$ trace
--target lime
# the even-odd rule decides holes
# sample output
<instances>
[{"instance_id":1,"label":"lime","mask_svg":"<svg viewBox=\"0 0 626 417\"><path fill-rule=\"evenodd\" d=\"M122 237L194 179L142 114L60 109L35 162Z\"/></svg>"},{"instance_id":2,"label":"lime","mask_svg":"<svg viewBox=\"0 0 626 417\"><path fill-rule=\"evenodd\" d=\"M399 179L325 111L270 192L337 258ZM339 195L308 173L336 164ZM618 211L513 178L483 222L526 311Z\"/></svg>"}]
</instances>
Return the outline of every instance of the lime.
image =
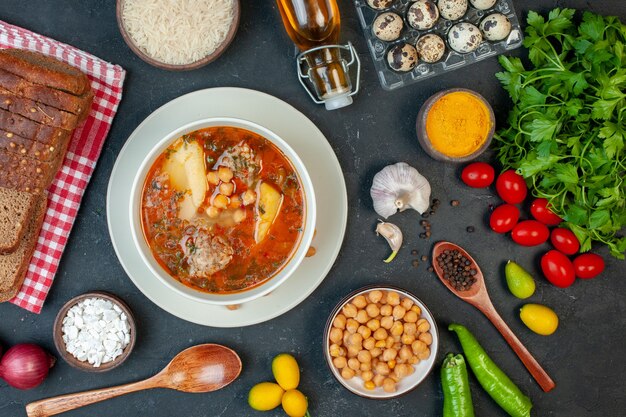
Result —
<instances>
[{"instance_id":1,"label":"lime","mask_svg":"<svg viewBox=\"0 0 626 417\"><path fill-rule=\"evenodd\" d=\"M509 260L506 265L505 270L505 274L508 287L511 293L516 297L522 299L526 299L534 294L536 286L533 277L518 264L513 261Z\"/></svg>"},{"instance_id":2,"label":"lime","mask_svg":"<svg viewBox=\"0 0 626 417\"><path fill-rule=\"evenodd\" d=\"M525 304L520 310L520 318L529 329L538 334L546 336L553 334L558 327L559 320L558 317L554 311L548 307L537 304Z\"/></svg>"}]
</instances>

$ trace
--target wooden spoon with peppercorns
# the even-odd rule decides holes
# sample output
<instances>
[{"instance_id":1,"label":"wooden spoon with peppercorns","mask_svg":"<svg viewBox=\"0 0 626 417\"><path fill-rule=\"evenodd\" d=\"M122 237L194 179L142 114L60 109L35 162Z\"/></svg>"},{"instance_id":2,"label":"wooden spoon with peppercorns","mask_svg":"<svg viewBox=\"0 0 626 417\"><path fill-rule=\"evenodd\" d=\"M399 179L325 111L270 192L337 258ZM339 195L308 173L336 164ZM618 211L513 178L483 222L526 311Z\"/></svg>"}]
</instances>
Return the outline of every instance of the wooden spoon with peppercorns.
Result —
<instances>
[{"instance_id":1,"label":"wooden spoon with peppercorns","mask_svg":"<svg viewBox=\"0 0 626 417\"><path fill-rule=\"evenodd\" d=\"M489 297L485 284L484 277L476 261L461 247L450 242L443 241L435 244L432 256L434 270L441 281L448 289L458 297L477 308L491 321L520 359L533 377L545 392L552 390L556 385L551 378L511 330L495 309Z\"/></svg>"}]
</instances>

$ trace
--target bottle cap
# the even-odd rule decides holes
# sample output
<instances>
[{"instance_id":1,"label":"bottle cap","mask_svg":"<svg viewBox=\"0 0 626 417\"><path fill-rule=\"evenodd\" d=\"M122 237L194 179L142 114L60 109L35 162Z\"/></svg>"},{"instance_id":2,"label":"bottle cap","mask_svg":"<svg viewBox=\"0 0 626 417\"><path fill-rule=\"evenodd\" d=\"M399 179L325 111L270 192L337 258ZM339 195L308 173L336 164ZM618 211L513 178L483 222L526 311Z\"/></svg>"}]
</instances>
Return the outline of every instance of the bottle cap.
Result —
<instances>
[{"instance_id":1,"label":"bottle cap","mask_svg":"<svg viewBox=\"0 0 626 417\"><path fill-rule=\"evenodd\" d=\"M325 99L324 102L326 110L334 110L345 107L353 103L353 100L349 92L330 97Z\"/></svg>"}]
</instances>

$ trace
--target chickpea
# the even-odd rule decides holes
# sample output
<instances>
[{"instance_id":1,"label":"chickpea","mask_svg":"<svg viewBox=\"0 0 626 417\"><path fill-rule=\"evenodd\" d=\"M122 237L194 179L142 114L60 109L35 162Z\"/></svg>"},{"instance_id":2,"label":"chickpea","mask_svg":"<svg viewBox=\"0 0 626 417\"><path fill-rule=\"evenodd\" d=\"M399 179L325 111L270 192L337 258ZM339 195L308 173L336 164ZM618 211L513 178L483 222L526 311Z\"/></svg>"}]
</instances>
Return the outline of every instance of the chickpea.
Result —
<instances>
[{"instance_id":1,"label":"chickpea","mask_svg":"<svg viewBox=\"0 0 626 417\"><path fill-rule=\"evenodd\" d=\"M335 343L329 346L329 354L333 357L337 357L344 356L345 354L345 349L342 347Z\"/></svg>"},{"instance_id":2,"label":"chickpea","mask_svg":"<svg viewBox=\"0 0 626 417\"><path fill-rule=\"evenodd\" d=\"M357 312L356 319L359 323L363 324L369 321L370 319L370 318L365 310L360 310Z\"/></svg>"},{"instance_id":3,"label":"chickpea","mask_svg":"<svg viewBox=\"0 0 626 417\"><path fill-rule=\"evenodd\" d=\"M401 304L406 310L410 310L414 303L411 299L407 298L403 298L401 302Z\"/></svg>"},{"instance_id":4,"label":"chickpea","mask_svg":"<svg viewBox=\"0 0 626 417\"><path fill-rule=\"evenodd\" d=\"M236 209L233 215L233 219L236 223L240 223L241 222L246 218L246 214L245 210L241 209Z\"/></svg>"},{"instance_id":5,"label":"chickpea","mask_svg":"<svg viewBox=\"0 0 626 417\"><path fill-rule=\"evenodd\" d=\"M235 209L238 208L242 205L242 201L240 196L238 195L232 195L230 198L230 207Z\"/></svg>"},{"instance_id":6,"label":"chickpea","mask_svg":"<svg viewBox=\"0 0 626 417\"><path fill-rule=\"evenodd\" d=\"M351 333L350 333L347 331L345 331L343 335L343 345L347 346L349 342L349 337Z\"/></svg>"},{"instance_id":7,"label":"chickpea","mask_svg":"<svg viewBox=\"0 0 626 417\"><path fill-rule=\"evenodd\" d=\"M356 347L361 348L363 339L362 335L358 333L355 333L350 335L348 347Z\"/></svg>"},{"instance_id":8,"label":"chickpea","mask_svg":"<svg viewBox=\"0 0 626 417\"><path fill-rule=\"evenodd\" d=\"M368 321L366 325L370 330L375 331L379 329L380 327L380 321L377 319L372 319Z\"/></svg>"},{"instance_id":9,"label":"chickpea","mask_svg":"<svg viewBox=\"0 0 626 417\"><path fill-rule=\"evenodd\" d=\"M409 368L414 368L410 365L404 364L400 364L395 367L394 372L397 377L401 379L409 375L410 373Z\"/></svg>"},{"instance_id":10,"label":"chickpea","mask_svg":"<svg viewBox=\"0 0 626 417\"><path fill-rule=\"evenodd\" d=\"M411 345L415 340L415 336L413 335L409 335L405 333L401 336L401 340L402 344L407 345Z\"/></svg>"},{"instance_id":11,"label":"chickpea","mask_svg":"<svg viewBox=\"0 0 626 417\"><path fill-rule=\"evenodd\" d=\"M336 368L341 369L345 368L347 366L347 362L345 358L346 357L337 357L333 359L333 363Z\"/></svg>"},{"instance_id":12,"label":"chickpea","mask_svg":"<svg viewBox=\"0 0 626 417\"><path fill-rule=\"evenodd\" d=\"M233 177L233 173L231 169L230 168L221 166L218 169L217 175L222 182L230 182Z\"/></svg>"},{"instance_id":13,"label":"chickpea","mask_svg":"<svg viewBox=\"0 0 626 417\"><path fill-rule=\"evenodd\" d=\"M387 378L383 381L383 385L382 385L385 392L391 393L396 392L396 383L393 379L389 378Z\"/></svg>"},{"instance_id":14,"label":"chickpea","mask_svg":"<svg viewBox=\"0 0 626 417\"><path fill-rule=\"evenodd\" d=\"M433 340L432 337L433 336L429 333L428 332L420 334L418 339L423 342L427 345L431 345Z\"/></svg>"},{"instance_id":15,"label":"chickpea","mask_svg":"<svg viewBox=\"0 0 626 417\"><path fill-rule=\"evenodd\" d=\"M395 367L397 363L396 360L391 360L387 362L387 364L389 367L389 368L393 370Z\"/></svg>"},{"instance_id":16,"label":"chickpea","mask_svg":"<svg viewBox=\"0 0 626 417\"><path fill-rule=\"evenodd\" d=\"M413 355L412 349L405 345L400 349L399 354L400 359L407 361L408 361Z\"/></svg>"},{"instance_id":17,"label":"chickpea","mask_svg":"<svg viewBox=\"0 0 626 417\"><path fill-rule=\"evenodd\" d=\"M418 317L421 316L421 310L419 306L415 305L411 307L411 311L415 312L418 316Z\"/></svg>"},{"instance_id":18,"label":"chickpea","mask_svg":"<svg viewBox=\"0 0 626 417\"><path fill-rule=\"evenodd\" d=\"M413 353L419 357L419 353L423 352L428 349L427 345L422 341L418 340L416 340L411 346Z\"/></svg>"},{"instance_id":19,"label":"chickpea","mask_svg":"<svg viewBox=\"0 0 626 417\"><path fill-rule=\"evenodd\" d=\"M371 354L373 358L376 358L382 354L382 349L378 347L376 347L370 350L370 354ZM371 362L374 363L374 360Z\"/></svg>"},{"instance_id":20,"label":"chickpea","mask_svg":"<svg viewBox=\"0 0 626 417\"><path fill-rule=\"evenodd\" d=\"M371 353L367 350L361 350L358 355L357 357L358 361L362 363L366 363L371 362L372 358Z\"/></svg>"},{"instance_id":21,"label":"chickpea","mask_svg":"<svg viewBox=\"0 0 626 417\"><path fill-rule=\"evenodd\" d=\"M341 374L342 377L347 380L352 379L355 375L355 374L354 370L353 370L348 367L346 367L342 369Z\"/></svg>"},{"instance_id":22,"label":"chickpea","mask_svg":"<svg viewBox=\"0 0 626 417\"><path fill-rule=\"evenodd\" d=\"M382 359L384 361L388 361L395 360L396 357L398 352L394 348L384 349L381 360Z\"/></svg>"},{"instance_id":23,"label":"chickpea","mask_svg":"<svg viewBox=\"0 0 626 417\"><path fill-rule=\"evenodd\" d=\"M342 314L341 313L337 315L333 321L333 326L340 329L344 330L346 327L346 317Z\"/></svg>"},{"instance_id":24,"label":"chickpea","mask_svg":"<svg viewBox=\"0 0 626 417\"><path fill-rule=\"evenodd\" d=\"M387 294L387 304L391 305L392 306L396 306L400 304L400 297L398 293L394 291L389 291Z\"/></svg>"},{"instance_id":25,"label":"chickpea","mask_svg":"<svg viewBox=\"0 0 626 417\"><path fill-rule=\"evenodd\" d=\"M385 348L386 346L386 340L380 340L376 342L375 347L378 348Z\"/></svg>"},{"instance_id":26,"label":"chickpea","mask_svg":"<svg viewBox=\"0 0 626 417\"><path fill-rule=\"evenodd\" d=\"M351 319L347 319L346 324L346 330L351 334L356 333L357 329L358 331L359 324L356 320L349 318Z\"/></svg>"},{"instance_id":27,"label":"chickpea","mask_svg":"<svg viewBox=\"0 0 626 417\"><path fill-rule=\"evenodd\" d=\"M362 325L358 327L357 333L360 334L363 338L364 340L370 337L372 333L371 329L370 329L367 327Z\"/></svg>"},{"instance_id":28,"label":"chickpea","mask_svg":"<svg viewBox=\"0 0 626 417\"><path fill-rule=\"evenodd\" d=\"M420 332L428 332L430 329L430 325L426 319L421 319L417 321L417 330Z\"/></svg>"},{"instance_id":29,"label":"chickpea","mask_svg":"<svg viewBox=\"0 0 626 417\"><path fill-rule=\"evenodd\" d=\"M368 350L372 350L375 346L376 341L373 337L369 337L363 341L363 347Z\"/></svg>"},{"instance_id":30,"label":"chickpea","mask_svg":"<svg viewBox=\"0 0 626 417\"><path fill-rule=\"evenodd\" d=\"M218 217L220 212L219 209L213 206L211 206L206 209L206 214L211 218L216 218Z\"/></svg>"},{"instance_id":31,"label":"chickpea","mask_svg":"<svg viewBox=\"0 0 626 417\"><path fill-rule=\"evenodd\" d=\"M374 367L380 362L378 358L373 358L371 362L371 365Z\"/></svg>"},{"instance_id":32,"label":"chickpea","mask_svg":"<svg viewBox=\"0 0 626 417\"><path fill-rule=\"evenodd\" d=\"M234 190L234 183L230 182L224 182L219 185L219 190L221 194L228 196L232 195L232 194Z\"/></svg>"},{"instance_id":33,"label":"chickpea","mask_svg":"<svg viewBox=\"0 0 626 417\"><path fill-rule=\"evenodd\" d=\"M404 331L404 327L402 323L403 322L397 321L395 322L394 322L390 330L391 335L396 336L400 336L402 335Z\"/></svg>"},{"instance_id":34,"label":"chickpea","mask_svg":"<svg viewBox=\"0 0 626 417\"><path fill-rule=\"evenodd\" d=\"M356 296L352 301L352 305L353 303L357 308L362 309L366 307L367 303L366 297L362 295L358 295L360 296Z\"/></svg>"},{"instance_id":35,"label":"chickpea","mask_svg":"<svg viewBox=\"0 0 626 417\"><path fill-rule=\"evenodd\" d=\"M214 185L218 185L219 183L219 179L218 175L216 171L210 171L207 175L207 180L210 184Z\"/></svg>"},{"instance_id":36,"label":"chickpea","mask_svg":"<svg viewBox=\"0 0 626 417\"><path fill-rule=\"evenodd\" d=\"M386 305L381 306L379 311L382 316L390 316L392 315L393 307L389 305L386 304Z\"/></svg>"},{"instance_id":37,"label":"chickpea","mask_svg":"<svg viewBox=\"0 0 626 417\"><path fill-rule=\"evenodd\" d=\"M376 365L375 370L375 372L380 375L386 376L389 375L390 371L388 364L385 362L381 361Z\"/></svg>"},{"instance_id":38,"label":"chickpea","mask_svg":"<svg viewBox=\"0 0 626 417\"><path fill-rule=\"evenodd\" d=\"M407 364L407 368L406 369L408 373L407 377L408 376L411 375L415 372L415 368L411 365Z\"/></svg>"},{"instance_id":39,"label":"chickpea","mask_svg":"<svg viewBox=\"0 0 626 417\"><path fill-rule=\"evenodd\" d=\"M346 317L351 318L355 318L357 314L358 310L357 309L353 304L349 303L348 303L342 308L342 312Z\"/></svg>"},{"instance_id":40,"label":"chickpea","mask_svg":"<svg viewBox=\"0 0 626 417\"><path fill-rule=\"evenodd\" d=\"M223 209L227 207L229 203L229 201L228 197L221 194L219 194L214 197L213 202L213 206L219 209Z\"/></svg>"},{"instance_id":41,"label":"chickpea","mask_svg":"<svg viewBox=\"0 0 626 417\"><path fill-rule=\"evenodd\" d=\"M417 314L414 311L410 310L406 312L403 318L404 321L408 323L413 323L417 322L418 318Z\"/></svg>"},{"instance_id":42,"label":"chickpea","mask_svg":"<svg viewBox=\"0 0 626 417\"><path fill-rule=\"evenodd\" d=\"M381 297L378 303L382 305L384 305L388 303L387 298L387 292L382 292L381 295Z\"/></svg>"},{"instance_id":43,"label":"chickpea","mask_svg":"<svg viewBox=\"0 0 626 417\"><path fill-rule=\"evenodd\" d=\"M392 348L395 343L393 336L389 336L385 341L386 342L385 347L386 349Z\"/></svg>"},{"instance_id":44,"label":"chickpea","mask_svg":"<svg viewBox=\"0 0 626 417\"><path fill-rule=\"evenodd\" d=\"M392 326L394 321L392 316L385 316L381 319L380 323L381 327L387 329L387 330L391 329Z\"/></svg>"},{"instance_id":45,"label":"chickpea","mask_svg":"<svg viewBox=\"0 0 626 417\"><path fill-rule=\"evenodd\" d=\"M413 356L409 359L408 363L412 365L416 365L419 364L420 360L417 356Z\"/></svg>"},{"instance_id":46,"label":"chickpea","mask_svg":"<svg viewBox=\"0 0 626 417\"><path fill-rule=\"evenodd\" d=\"M408 335L412 335L412 336L416 335L417 331L417 325L414 323L405 323L404 326L404 333Z\"/></svg>"},{"instance_id":47,"label":"chickpea","mask_svg":"<svg viewBox=\"0 0 626 417\"><path fill-rule=\"evenodd\" d=\"M365 381L363 385L365 389L370 390L372 390L376 388L376 386L374 382L370 380L369 381Z\"/></svg>"},{"instance_id":48,"label":"chickpea","mask_svg":"<svg viewBox=\"0 0 626 417\"><path fill-rule=\"evenodd\" d=\"M366 307L366 311L369 317L373 318L377 317L380 313L380 311L379 307L375 304L368 304Z\"/></svg>"},{"instance_id":49,"label":"chickpea","mask_svg":"<svg viewBox=\"0 0 626 417\"><path fill-rule=\"evenodd\" d=\"M342 341L343 337L343 332L340 328L333 327L330 332L329 338L333 343L338 344Z\"/></svg>"},{"instance_id":50,"label":"chickpea","mask_svg":"<svg viewBox=\"0 0 626 417\"><path fill-rule=\"evenodd\" d=\"M401 380L400 379L395 373L396 372L393 372L387 377L391 379L396 383L397 383Z\"/></svg>"},{"instance_id":51,"label":"chickpea","mask_svg":"<svg viewBox=\"0 0 626 417\"><path fill-rule=\"evenodd\" d=\"M353 346L349 346L347 349L347 357L350 358L355 358L358 354L358 352L362 349L359 347Z\"/></svg>"},{"instance_id":52,"label":"chickpea","mask_svg":"<svg viewBox=\"0 0 626 417\"><path fill-rule=\"evenodd\" d=\"M243 193L242 198L243 205L246 206L252 204L256 201L256 193L254 190L248 189Z\"/></svg>"},{"instance_id":53,"label":"chickpea","mask_svg":"<svg viewBox=\"0 0 626 417\"><path fill-rule=\"evenodd\" d=\"M362 371L361 377L365 382L370 381L374 378L374 373L371 371L364 371L363 373Z\"/></svg>"},{"instance_id":54,"label":"chickpea","mask_svg":"<svg viewBox=\"0 0 626 417\"><path fill-rule=\"evenodd\" d=\"M403 347L402 343L398 342L397 342L391 347L394 349L398 351Z\"/></svg>"},{"instance_id":55,"label":"chickpea","mask_svg":"<svg viewBox=\"0 0 626 417\"><path fill-rule=\"evenodd\" d=\"M401 320L404 316L406 312L406 309L400 305L398 305L393 308L393 312L392 313L395 320Z\"/></svg>"},{"instance_id":56,"label":"chickpea","mask_svg":"<svg viewBox=\"0 0 626 417\"><path fill-rule=\"evenodd\" d=\"M376 375L375 375L372 381L373 381L376 387L381 387L385 378L383 375L378 374Z\"/></svg>"},{"instance_id":57,"label":"chickpea","mask_svg":"<svg viewBox=\"0 0 626 417\"><path fill-rule=\"evenodd\" d=\"M357 358L350 358L347 362L348 367L356 371L359 370L360 364Z\"/></svg>"},{"instance_id":58,"label":"chickpea","mask_svg":"<svg viewBox=\"0 0 626 417\"><path fill-rule=\"evenodd\" d=\"M425 360L429 358L430 354L430 349L426 348L425 350L417 354L417 357L421 360Z\"/></svg>"},{"instance_id":59,"label":"chickpea","mask_svg":"<svg viewBox=\"0 0 626 417\"><path fill-rule=\"evenodd\" d=\"M365 363L361 363L360 366L360 371L364 371L363 372L367 371L371 371L372 367L372 363L371 362L367 362Z\"/></svg>"},{"instance_id":60,"label":"chickpea","mask_svg":"<svg viewBox=\"0 0 626 417\"><path fill-rule=\"evenodd\" d=\"M387 331L383 328L378 328L374 333L373 337L377 340L383 340L387 338Z\"/></svg>"},{"instance_id":61,"label":"chickpea","mask_svg":"<svg viewBox=\"0 0 626 417\"><path fill-rule=\"evenodd\" d=\"M382 297L382 292L378 290L373 290L375 291L372 291L367 294L367 298L368 298L370 302L374 303L378 303Z\"/></svg>"}]
</instances>

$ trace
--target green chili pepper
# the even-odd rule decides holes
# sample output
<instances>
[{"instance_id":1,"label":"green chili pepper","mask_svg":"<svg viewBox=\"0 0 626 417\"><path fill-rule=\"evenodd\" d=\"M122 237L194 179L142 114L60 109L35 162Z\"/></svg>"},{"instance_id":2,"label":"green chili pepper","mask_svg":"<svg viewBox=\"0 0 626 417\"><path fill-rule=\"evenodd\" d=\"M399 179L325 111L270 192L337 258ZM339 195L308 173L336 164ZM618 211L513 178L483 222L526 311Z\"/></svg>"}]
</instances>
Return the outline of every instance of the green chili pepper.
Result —
<instances>
[{"instance_id":1,"label":"green chili pepper","mask_svg":"<svg viewBox=\"0 0 626 417\"><path fill-rule=\"evenodd\" d=\"M460 354L455 355L450 352L444 359L441 370L441 380L444 397L443 410L443 417L474 417L474 410L468 380L468 375L464 357Z\"/></svg>"},{"instance_id":2,"label":"green chili pepper","mask_svg":"<svg viewBox=\"0 0 626 417\"><path fill-rule=\"evenodd\" d=\"M468 362L475 376L483 388L494 400L494 401L512 417L529 417L532 404L529 398L523 394L520 390L496 364L489 357L482 347L471 333L464 326L457 324L451 324L448 329L455 332L459 339Z\"/></svg>"}]
</instances>

